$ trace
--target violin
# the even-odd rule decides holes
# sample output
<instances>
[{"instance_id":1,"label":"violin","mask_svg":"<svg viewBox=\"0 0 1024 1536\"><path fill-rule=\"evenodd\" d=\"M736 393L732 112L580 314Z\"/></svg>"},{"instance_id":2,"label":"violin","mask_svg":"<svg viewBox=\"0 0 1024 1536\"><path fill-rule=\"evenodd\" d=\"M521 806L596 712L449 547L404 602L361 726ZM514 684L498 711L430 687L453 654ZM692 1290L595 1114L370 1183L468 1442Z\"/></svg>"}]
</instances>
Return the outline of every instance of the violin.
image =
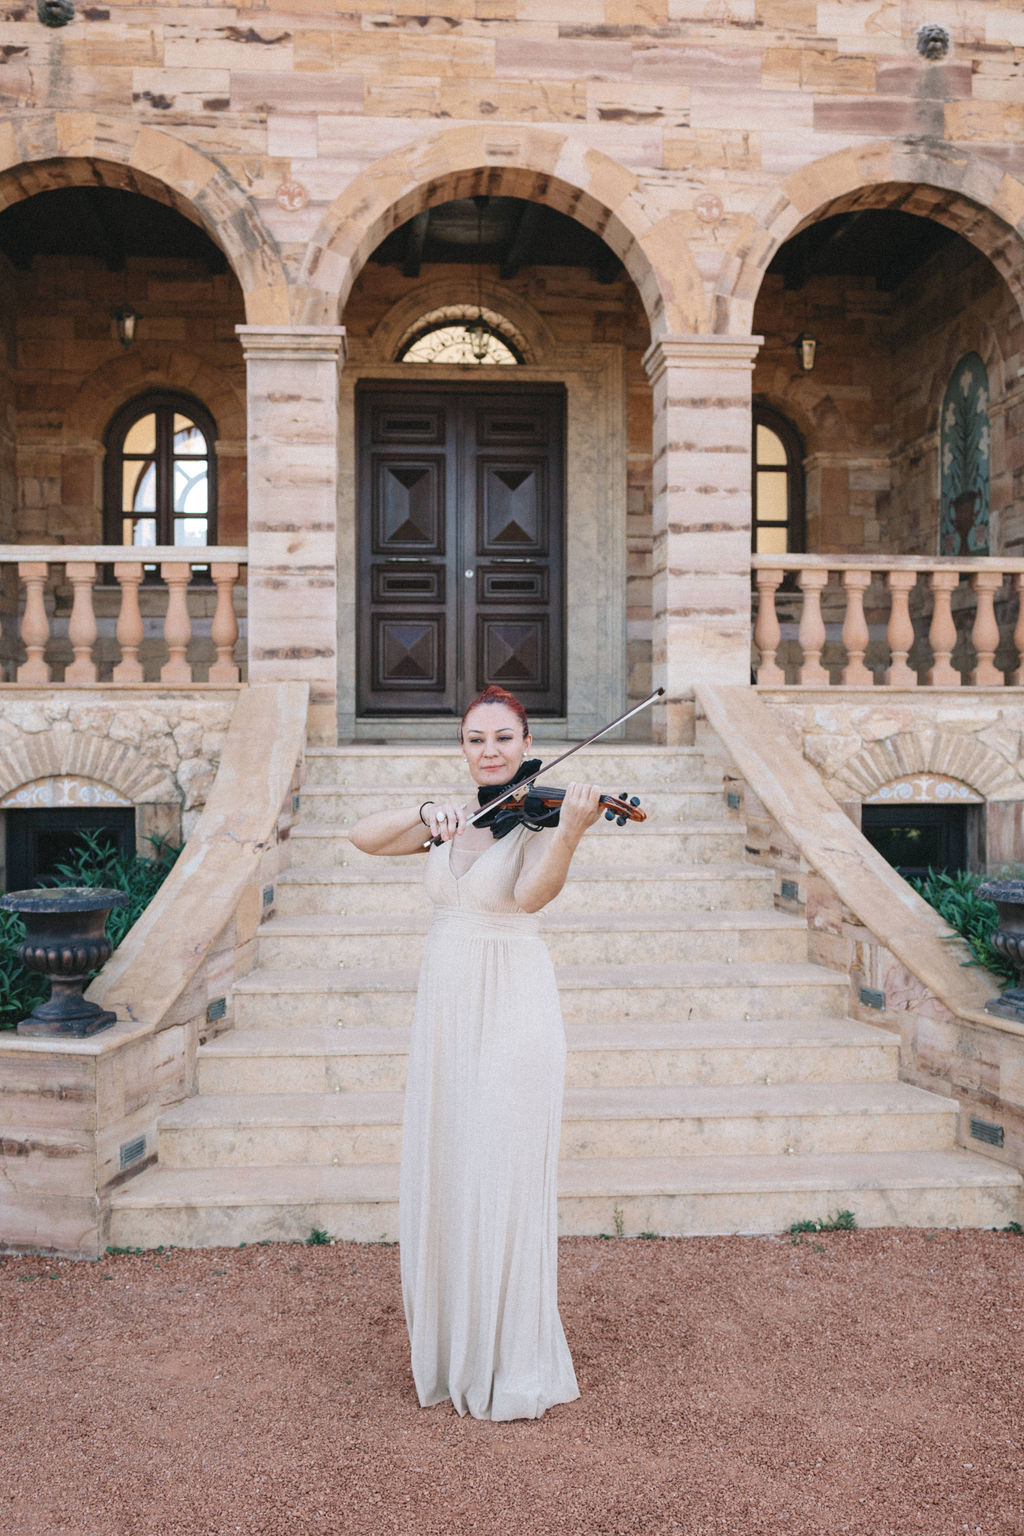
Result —
<instances>
[{"instance_id":1,"label":"violin","mask_svg":"<svg viewBox=\"0 0 1024 1536\"><path fill-rule=\"evenodd\" d=\"M560 810L565 794L565 788L541 785L533 782L520 795L487 810L487 805L494 792L483 789L477 793L485 809L474 818L479 824L490 827L495 838L501 838L522 824L529 830L556 827L559 822ZM621 796L601 793L599 803L607 819L623 827L628 821L641 822L647 819L638 799L623 791Z\"/></svg>"},{"instance_id":2,"label":"violin","mask_svg":"<svg viewBox=\"0 0 1024 1536\"><path fill-rule=\"evenodd\" d=\"M565 793L565 789L533 783L522 803L524 814L523 819L528 826L536 815L544 818L537 824L543 826L553 826L558 824L557 808L561 806ZM647 816L638 797L630 797L627 790L618 796L602 792L599 801L600 808L604 810L606 820L615 822L620 826L626 825L627 821L644 822ZM545 814L553 809L557 812L553 817Z\"/></svg>"}]
</instances>

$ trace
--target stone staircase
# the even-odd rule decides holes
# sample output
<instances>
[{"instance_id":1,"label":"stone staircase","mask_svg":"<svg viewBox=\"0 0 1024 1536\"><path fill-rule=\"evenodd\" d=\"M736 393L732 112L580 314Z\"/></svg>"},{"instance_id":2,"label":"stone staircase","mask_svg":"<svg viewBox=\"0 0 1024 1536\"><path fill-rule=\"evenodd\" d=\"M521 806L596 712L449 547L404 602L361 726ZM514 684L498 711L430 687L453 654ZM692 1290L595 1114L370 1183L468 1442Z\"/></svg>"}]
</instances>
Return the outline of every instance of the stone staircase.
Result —
<instances>
[{"instance_id":1,"label":"stone staircase","mask_svg":"<svg viewBox=\"0 0 1024 1536\"><path fill-rule=\"evenodd\" d=\"M896 1035L846 1017L848 978L808 963L804 920L774 911L771 873L744 863L744 826L724 805L721 773L709 769L700 751L618 745L589 749L585 772L606 788L639 794L650 820L621 830L602 822L583 840L567 887L543 921L557 970L569 1045L560 1178L560 1224L565 1233L703 1233L780 1231L794 1220L852 1209L860 1225L995 1226L1017 1218L1020 1180L1012 1169L954 1146L956 1104L898 1081ZM235 1026L199 1049L197 1095L162 1117L157 1162L114 1196L108 1241L121 1246L196 1246L306 1237L314 1226L350 1240L395 1238L402 1090L420 947L428 922L419 859L370 859L351 847L344 830L368 805L413 804L461 780L454 748L359 745L310 751L290 869L276 887L274 914L259 931L257 967L234 988L229 1009Z\"/></svg>"}]
</instances>

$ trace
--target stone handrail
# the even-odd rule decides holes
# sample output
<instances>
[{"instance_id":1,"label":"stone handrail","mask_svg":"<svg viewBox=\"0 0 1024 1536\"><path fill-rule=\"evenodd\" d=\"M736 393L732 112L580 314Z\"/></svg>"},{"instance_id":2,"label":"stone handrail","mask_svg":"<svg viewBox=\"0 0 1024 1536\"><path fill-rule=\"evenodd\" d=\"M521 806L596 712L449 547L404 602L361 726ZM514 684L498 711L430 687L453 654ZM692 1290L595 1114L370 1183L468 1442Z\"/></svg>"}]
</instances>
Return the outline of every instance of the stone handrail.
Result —
<instances>
[{"instance_id":1,"label":"stone handrail","mask_svg":"<svg viewBox=\"0 0 1024 1536\"><path fill-rule=\"evenodd\" d=\"M865 838L825 788L818 774L789 739L781 722L748 687L699 685L697 692L700 708L745 782L792 840L807 865L825 880L860 924L890 951L951 1014L974 1020L995 1032L1024 1035L1023 1027L984 1013L984 1004L997 993L991 975L970 963L968 947Z\"/></svg>"},{"instance_id":2,"label":"stone handrail","mask_svg":"<svg viewBox=\"0 0 1024 1536\"><path fill-rule=\"evenodd\" d=\"M56 568L62 566L74 593L66 633L74 656L64 669L63 684L72 686L95 683L100 679L95 650L99 633L93 593L104 567L112 566L121 597L115 632L120 654L108 680L114 685L133 686L146 680L139 654L146 632L138 595L147 567L157 566L168 593L162 632L168 655L158 674L163 686L191 686L195 680L187 653L192 631L187 595L194 565L207 567L217 594L210 632L217 658L209 665L208 682L220 686L240 682L240 671L232 656L239 633L232 592L249 557L246 547L204 546L58 546L0 545L0 582L11 568L24 588L24 604L19 625L13 615L0 616L0 626L6 636L16 629L27 654L14 669L13 683L24 686L52 685L52 665L45 655L53 631L44 596Z\"/></svg>"},{"instance_id":3,"label":"stone handrail","mask_svg":"<svg viewBox=\"0 0 1024 1536\"><path fill-rule=\"evenodd\" d=\"M868 589L883 584L888 609L884 625L883 684L904 687L1000 686L1024 682L1024 559L934 557L806 555L785 557L761 555L750 560L759 595L753 638L761 659L755 674L759 685L821 687L833 685L832 669L822 663L822 650L834 638L842 643L841 687L873 686L877 672L864 660L870 646L882 651L881 621L872 626L865 608ZM783 655L794 635L784 636L778 609L779 590L787 573L794 573L802 599L795 637L801 652L799 659ZM821 604L824 597L842 607L842 621L828 626ZM970 610L970 624L957 625L957 611ZM997 603L1009 611L1011 599L1016 611L1000 620ZM926 634L921 621L915 629L915 606L920 620L929 617ZM954 649L965 663L962 669L953 664ZM908 659L916 644L918 665ZM921 659L925 639L931 656ZM794 593L783 591L781 598L792 600ZM829 584L834 573L839 584Z\"/></svg>"}]
</instances>

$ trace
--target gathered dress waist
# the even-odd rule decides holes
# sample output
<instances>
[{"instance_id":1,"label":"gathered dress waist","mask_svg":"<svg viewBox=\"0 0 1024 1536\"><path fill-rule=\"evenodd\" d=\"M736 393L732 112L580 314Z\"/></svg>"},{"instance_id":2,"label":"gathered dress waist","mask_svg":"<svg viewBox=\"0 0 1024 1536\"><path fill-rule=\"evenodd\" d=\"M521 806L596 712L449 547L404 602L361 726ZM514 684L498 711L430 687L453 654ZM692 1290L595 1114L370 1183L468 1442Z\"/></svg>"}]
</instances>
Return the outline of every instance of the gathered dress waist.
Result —
<instances>
[{"instance_id":1,"label":"gathered dress waist","mask_svg":"<svg viewBox=\"0 0 1024 1536\"><path fill-rule=\"evenodd\" d=\"M447 929L454 931L462 929L474 937L486 938L531 937L538 936L540 932L540 920L538 915L524 912L496 913L464 908L438 906L434 909L432 930Z\"/></svg>"}]
</instances>

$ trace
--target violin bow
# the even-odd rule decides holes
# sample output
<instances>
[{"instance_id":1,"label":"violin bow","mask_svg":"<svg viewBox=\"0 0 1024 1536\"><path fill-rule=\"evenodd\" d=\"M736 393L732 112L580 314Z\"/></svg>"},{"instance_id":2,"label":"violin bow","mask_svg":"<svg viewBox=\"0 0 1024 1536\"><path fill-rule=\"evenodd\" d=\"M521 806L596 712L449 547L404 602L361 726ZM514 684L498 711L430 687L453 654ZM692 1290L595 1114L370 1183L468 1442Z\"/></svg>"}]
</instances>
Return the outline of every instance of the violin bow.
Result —
<instances>
[{"instance_id":1,"label":"violin bow","mask_svg":"<svg viewBox=\"0 0 1024 1536\"><path fill-rule=\"evenodd\" d=\"M622 723L651 705L656 700L665 694L664 687L657 687L642 701L582 741L574 745L549 763L543 765L527 778L511 786L467 819L466 826L473 825L476 821L508 800L522 801L533 783L542 775L551 771L577 752L588 746ZM426 848L444 841L438 837L426 841L422 846Z\"/></svg>"}]
</instances>

